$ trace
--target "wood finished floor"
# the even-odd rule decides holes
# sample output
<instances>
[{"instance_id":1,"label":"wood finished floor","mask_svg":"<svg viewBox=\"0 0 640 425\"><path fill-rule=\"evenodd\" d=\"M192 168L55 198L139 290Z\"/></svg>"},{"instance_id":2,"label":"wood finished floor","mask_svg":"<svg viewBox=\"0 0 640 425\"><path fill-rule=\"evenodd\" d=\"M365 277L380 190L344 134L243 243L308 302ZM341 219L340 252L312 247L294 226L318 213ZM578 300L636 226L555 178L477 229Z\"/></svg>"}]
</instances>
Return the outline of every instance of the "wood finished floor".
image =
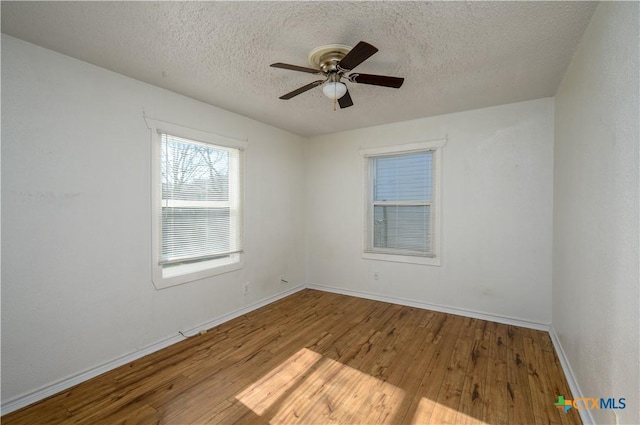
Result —
<instances>
[{"instance_id":1,"label":"wood finished floor","mask_svg":"<svg viewBox=\"0 0 640 425\"><path fill-rule=\"evenodd\" d=\"M33 405L1 417L2 424L332 424L581 424L575 408L564 414L553 405L559 395L572 398L548 334L544 332L414 308L310 290L305 290L212 329L204 335L194 337L106 373Z\"/></svg>"}]
</instances>

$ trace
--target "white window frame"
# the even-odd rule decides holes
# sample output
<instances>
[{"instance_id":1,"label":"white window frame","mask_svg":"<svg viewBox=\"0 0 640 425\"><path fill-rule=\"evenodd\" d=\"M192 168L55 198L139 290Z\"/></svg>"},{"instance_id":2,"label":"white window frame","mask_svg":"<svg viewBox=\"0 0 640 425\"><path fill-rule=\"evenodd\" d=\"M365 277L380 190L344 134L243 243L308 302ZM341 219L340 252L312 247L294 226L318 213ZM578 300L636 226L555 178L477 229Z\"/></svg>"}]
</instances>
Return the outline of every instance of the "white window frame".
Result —
<instances>
[{"instance_id":1,"label":"white window frame","mask_svg":"<svg viewBox=\"0 0 640 425\"><path fill-rule=\"evenodd\" d=\"M242 269L244 265L244 253L238 253L232 254L227 257L174 266L165 268L160 264L161 250L162 199L161 180L161 152L160 133L165 133L174 136L206 144L242 150L246 150L248 146L248 141L239 140L154 119L144 116L147 126L151 131L151 145L152 159L151 163L152 221L152 278L155 288L161 289L194 281L209 277ZM244 179L243 171L244 167L240 166L237 174L240 179Z\"/></svg>"},{"instance_id":2,"label":"white window frame","mask_svg":"<svg viewBox=\"0 0 640 425\"><path fill-rule=\"evenodd\" d=\"M362 258L366 259L416 264L434 266L441 266L441 243L442 239L441 222L442 151L447 139L439 139L413 143L365 149L360 149L359 153L362 157L363 179L363 194L364 204L363 219ZM427 255L407 255L405 251L395 252L391 249L372 249L373 241L373 211L374 205L380 205L385 203L374 202L373 195L373 174L372 159L376 157L416 153L430 151L434 154L432 158L433 176L433 196L430 204L433 223L432 232L432 252ZM419 205L414 202L407 202L406 205ZM395 206L404 202L393 202Z\"/></svg>"}]
</instances>

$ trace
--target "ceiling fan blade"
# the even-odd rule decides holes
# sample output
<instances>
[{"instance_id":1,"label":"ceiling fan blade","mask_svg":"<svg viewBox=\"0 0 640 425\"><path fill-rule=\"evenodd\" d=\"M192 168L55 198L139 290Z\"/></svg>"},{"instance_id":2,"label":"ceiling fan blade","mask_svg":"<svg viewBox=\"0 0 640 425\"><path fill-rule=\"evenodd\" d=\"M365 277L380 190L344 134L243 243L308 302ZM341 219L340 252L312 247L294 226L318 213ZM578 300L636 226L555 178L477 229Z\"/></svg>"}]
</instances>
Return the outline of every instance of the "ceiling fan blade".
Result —
<instances>
[{"instance_id":1,"label":"ceiling fan blade","mask_svg":"<svg viewBox=\"0 0 640 425\"><path fill-rule=\"evenodd\" d=\"M365 42L360 41L354 48L350 50L344 58L338 64L342 69L347 70L351 70L363 62L378 51L377 48Z\"/></svg>"},{"instance_id":2,"label":"ceiling fan blade","mask_svg":"<svg viewBox=\"0 0 640 425\"><path fill-rule=\"evenodd\" d=\"M269 65L272 67L303 72L314 74L322 74L324 73L320 70L294 65L282 63L276 63Z\"/></svg>"},{"instance_id":3,"label":"ceiling fan blade","mask_svg":"<svg viewBox=\"0 0 640 425\"><path fill-rule=\"evenodd\" d=\"M357 73L349 75L348 79L353 82L364 84L396 88L400 88L404 82L404 78L385 76L380 75L364 74L360 74Z\"/></svg>"},{"instance_id":4,"label":"ceiling fan blade","mask_svg":"<svg viewBox=\"0 0 640 425\"><path fill-rule=\"evenodd\" d=\"M347 89L347 91L339 100L338 98L338 103L341 109L347 108L348 107L353 106L353 102L349 92Z\"/></svg>"},{"instance_id":5,"label":"ceiling fan blade","mask_svg":"<svg viewBox=\"0 0 640 425\"><path fill-rule=\"evenodd\" d=\"M317 86L322 84L325 80L318 80L311 83L297 89L284 95L279 97L280 99L287 100L292 98L313 88Z\"/></svg>"}]
</instances>

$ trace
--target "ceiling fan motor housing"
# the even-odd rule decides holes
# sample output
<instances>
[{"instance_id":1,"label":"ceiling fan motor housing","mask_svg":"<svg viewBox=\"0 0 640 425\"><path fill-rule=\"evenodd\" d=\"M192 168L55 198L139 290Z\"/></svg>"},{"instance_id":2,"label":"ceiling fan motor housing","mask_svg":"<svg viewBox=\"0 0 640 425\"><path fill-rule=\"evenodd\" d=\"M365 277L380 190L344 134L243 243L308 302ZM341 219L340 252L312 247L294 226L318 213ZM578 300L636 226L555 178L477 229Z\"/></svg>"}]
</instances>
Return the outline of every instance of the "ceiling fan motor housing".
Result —
<instances>
[{"instance_id":1,"label":"ceiling fan motor housing","mask_svg":"<svg viewBox=\"0 0 640 425\"><path fill-rule=\"evenodd\" d=\"M339 44L331 44L329 45L321 46L314 49L309 53L308 58L309 64L313 67L321 69L324 73L332 73L340 71L338 64L352 48L348 46Z\"/></svg>"}]
</instances>

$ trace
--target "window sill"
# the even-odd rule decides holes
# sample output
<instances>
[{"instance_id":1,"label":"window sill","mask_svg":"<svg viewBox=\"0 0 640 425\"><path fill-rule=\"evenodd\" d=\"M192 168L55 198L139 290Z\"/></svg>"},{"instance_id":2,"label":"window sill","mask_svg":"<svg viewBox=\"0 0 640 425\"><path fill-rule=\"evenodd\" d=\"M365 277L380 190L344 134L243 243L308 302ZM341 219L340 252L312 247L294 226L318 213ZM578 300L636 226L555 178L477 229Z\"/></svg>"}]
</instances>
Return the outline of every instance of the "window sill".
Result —
<instances>
[{"instance_id":1,"label":"window sill","mask_svg":"<svg viewBox=\"0 0 640 425\"><path fill-rule=\"evenodd\" d=\"M439 257L425 257L413 256L390 254L380 253L366 252L362 252L362 258L371 260L384 261L405 263L422 265L433 266L441 266L441 262Z\"/></svg>"},{"instance_id":2,"label":"window sill","mask_svg":"<svg viewBox=\"0 0 640 425\"><path fill-rule=\"evenodd\" d=\"M244 256L241 254L234 254L229 257L201 262L193 264L182 265L165 269L159 265L154 268L153 282L156 289L162 289L230 272L242 269L244 265Z\"/></svg>"}]
</instances>

